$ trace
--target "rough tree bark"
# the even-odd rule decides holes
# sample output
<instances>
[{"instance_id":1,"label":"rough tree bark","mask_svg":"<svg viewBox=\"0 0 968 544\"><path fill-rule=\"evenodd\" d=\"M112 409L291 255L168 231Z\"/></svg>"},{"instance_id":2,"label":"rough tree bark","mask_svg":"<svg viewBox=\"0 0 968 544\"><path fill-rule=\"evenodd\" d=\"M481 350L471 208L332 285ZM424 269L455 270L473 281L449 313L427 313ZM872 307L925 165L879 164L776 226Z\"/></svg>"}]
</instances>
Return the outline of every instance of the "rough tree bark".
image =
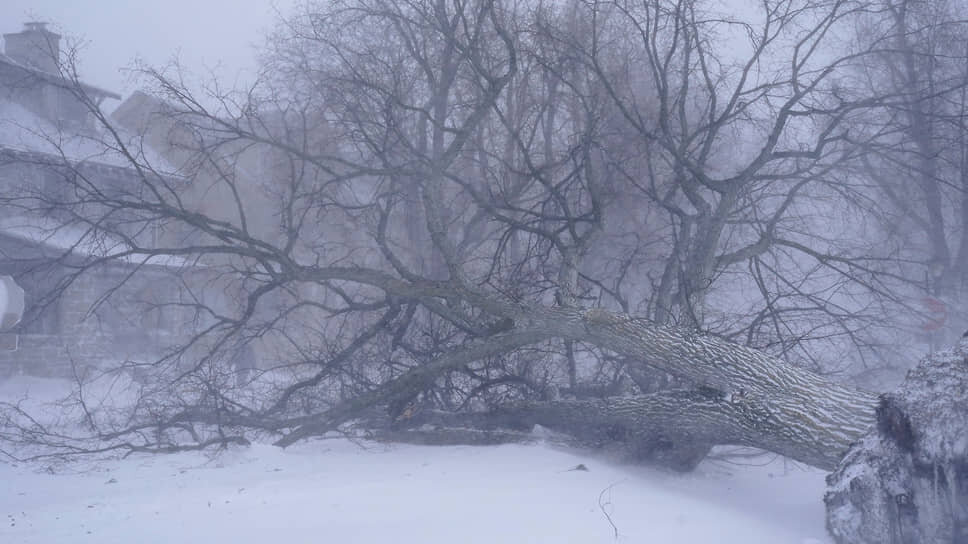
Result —
<instances>
[{"instance_id":1,"label":"rough tree bark","mask_svg":"<svg viewBox=\"0 0 968 544\"><path fill-rule=\"evenodd\" d=\"M804 449L800 444L783 439L766 409L741 397L728 396L715 389L703 388L692 390L667 390L647 395L576 400L570 399L512 404L487 413L471 414L429 412L409 414L398 426L406 429L379 434L391 440L446 444L464 439L474 443L516 442L528 438L524 433L536 424L574 438L582 446L618 448L631 461L661 466L684 472L694 469L705 457L714 445L727 444L755 447L783 454L811 465L831 469L835 466L835 451L823 456ZM495 432L488 438L469 430ZM510 434L503 430L519 431L523 434Z\"/></svg>"},{"instance_id":2,"label":"rough tree bark","mask_svg":"<svg viewBox=\"0 0 968 544\"><path fill-rule=\"evenodd\" d=\"M591 343L699 384L701 391L606 400L604 404L556 403L541 408L547 420L576 418L577 426L618 424L632 433L642 433L637 442L655 436L653 429L676 429L676 437L666 435L669 441L705 445L735 443L761 447L825 469L833 469L849 446L873 425L877 396L842 385L753 349L684 329L658 325L650 321L596 309L526 307L479 298L466 291L465 297L499 315L512 319L516 330L451 353L388 382L376 392L337 405L318 418L303 423L276 443L285 447L302 438L330 430L358 415L362 408L409 399L424 384L470 360L510 350L551 337ZM441 286L428 285L421 288L428 295Z\"/></svg>"}]
</instances>

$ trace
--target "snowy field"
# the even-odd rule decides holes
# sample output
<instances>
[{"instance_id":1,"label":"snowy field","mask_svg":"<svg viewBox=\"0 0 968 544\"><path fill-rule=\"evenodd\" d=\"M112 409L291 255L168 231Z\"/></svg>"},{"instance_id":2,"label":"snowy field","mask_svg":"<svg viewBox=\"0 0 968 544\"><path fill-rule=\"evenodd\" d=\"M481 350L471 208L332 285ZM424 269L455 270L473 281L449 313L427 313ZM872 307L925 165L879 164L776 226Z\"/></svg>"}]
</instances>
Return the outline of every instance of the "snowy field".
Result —
<instances>
[{"instance_id":1,"label":"snowy field","mask_svg":"<svg viewBox=\"0 0 968 544\"><path fill-rule=\"evenodd\" d=\"M51 471L45 465L0 463L0 543L253 543L518 543L664 543L827 544L823 523L824 473L768 457L740 464L708 460L693 474L683 475L609 462L604 457L542 445L481 447L432 447L351 442L344 439L310 441L284 450L263 443L214 455L198 452L59 465ZM589 470L571 470L581 464Z\"/></svg>"}]
</instances>

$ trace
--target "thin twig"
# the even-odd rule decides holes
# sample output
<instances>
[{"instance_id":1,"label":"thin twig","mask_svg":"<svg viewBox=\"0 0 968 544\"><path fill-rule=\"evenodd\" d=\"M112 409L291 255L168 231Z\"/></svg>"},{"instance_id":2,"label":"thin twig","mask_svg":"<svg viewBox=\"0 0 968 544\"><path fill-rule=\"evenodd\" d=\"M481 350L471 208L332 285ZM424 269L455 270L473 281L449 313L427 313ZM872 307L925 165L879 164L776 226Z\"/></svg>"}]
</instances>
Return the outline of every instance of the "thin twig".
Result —
<instances>
[{"instance_id":1,"label":"thin twig","mask_svg":"<svg viewBox=\"0 0 968 544\"><path fill-rule=\"evenodd\" d=\"M619 537L619 531L608 511L606 509L607 506L611 506L611 489L625 480L616 482L603 489L598 498L598 505L607 521L612 528L614 535L614 537L617 541ZM605 493L608 493L608 499L604 500Z\"/></svg>"}]
</instances>

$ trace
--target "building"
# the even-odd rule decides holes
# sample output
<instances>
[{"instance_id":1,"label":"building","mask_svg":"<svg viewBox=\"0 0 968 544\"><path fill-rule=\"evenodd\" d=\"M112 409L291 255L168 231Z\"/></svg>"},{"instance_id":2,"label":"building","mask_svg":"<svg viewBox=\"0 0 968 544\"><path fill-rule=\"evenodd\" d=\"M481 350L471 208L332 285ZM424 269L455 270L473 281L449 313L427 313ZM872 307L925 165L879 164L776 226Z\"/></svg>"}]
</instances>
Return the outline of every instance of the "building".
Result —
<instances>
[{"instance_id":1,"label":"building","mask_svg":"<svg viewBox=\"0 0 968 544\"><path fill-rule=\"evenodd\" d=\"M98 233L85 223L63 213L21 203L10 195L38 194L54 197L67 189L66 178L78 175L96 179L100 186L129 190L141 180L111 146L105 146L91 109L121 98L118 94L81 82L60 64L60 36L48 30L43 23L30 22L21 32L4 34L4 51L0 56L0 194L8 196L0 200L0 275L11 275L26 292L27 307L23 321L13 329L0 335L0 379L15 374L68 377L110 364L126 361L142 361L162 354L172 341L189 333L190 318L177 308L158 306L158 301L173 299L196 268L175 258L99 260L95 268L77 276L77 271L123 243ZM166 164L161 158L150 157L163 171ZM129 274L133 267L141 269L137 275Z\"/></svg>"},{"instance_id":2,"label":"building","mask_svg":"<svg viewBox=\"0 0 968 544\"><path fill-rule=\"evenodd\" d=\"M69 176L78 174L97 179L98 186L129 190L141 182L128 159L102 143L105 137L122 137L152 170L177 182L180 200L193 211L234 226L267 243L285 245L288 228L281 223L282 198L296 190L295 182L325 187L315 179L321 174L270 146L218 141L219 131L205 124L212 119L194 118L157 98L138 91L119 104L110 116L116 132L105 136L91 113L92 108L114 106L121 96L81 81L53 59L60 55L60 37L41 23L28 23L22 32L4 35L5 49L0 58L0 192L23 188L47 196L56 196ZM236 264L228 257L207 255L191 263L172 258L139 260L115 259L99 263L97 272L73 278L73 270L122 242L90 233L90 226L68 217L10 208L3 210L0 196L0 275L13 275L26 292L28 308L23 322L13 331L0 334L0 378L15 374L70 377L76 370L113 366L125 361L150 363L202 325L189 307L158 303L205 297L203 304L223 315L233 315L253 283L243 274L233 274ZM336 261L342 256L367 254L375 263L382 257L350 215L335 209L301 227L293 253L301 259ZM239 368L264 366L261 361L283 360L278 354L292 344L292 330L281 334L267 333L241 340L243 345L227 350L230 365ZM321 298L318 286L309 284L265 297L255 320L272 321L278 308L291 308L294 301ZM309 133L325 139L322 117L288 119L279 111L258 111L266 137L283 138L290 126L317 123ZM139 232L141 246L170 247L206 241L198 229L172 230ZM339 323L319 323L307 308L288 322L314 323L305 334L314 340ZM53 297L68 282L62 296ZM292 176L296 166L303 178ZM316 198L308 195L300 206Z\"/></svg>"}]
</instances>

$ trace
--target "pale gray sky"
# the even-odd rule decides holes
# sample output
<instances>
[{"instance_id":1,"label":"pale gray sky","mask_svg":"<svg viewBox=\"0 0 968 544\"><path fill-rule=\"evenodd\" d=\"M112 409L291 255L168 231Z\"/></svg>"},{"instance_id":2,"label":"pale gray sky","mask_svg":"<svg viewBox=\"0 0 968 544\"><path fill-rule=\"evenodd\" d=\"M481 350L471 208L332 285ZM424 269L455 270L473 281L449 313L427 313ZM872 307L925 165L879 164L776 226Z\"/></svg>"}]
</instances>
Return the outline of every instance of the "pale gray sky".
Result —
<instances>
[{"instance_id":1,"label":"pale gray sky","mask_svg":"<svg viewBox=\"0 0 968 544\"><path fill-rule=\"evenodd\" d=\"M273 26L276 10L284 12L293 8L296 0L0 0L0 33L20 32L26 20L39 20L51 22L53 31L87 42L80 56L81 77L88 83L127 95L136 88L121 71L137 57L155 65L164 64L176 55L192 71L205 73L209 67L221 66L221 75L233 77L240 72L250 72L255 68L254 47L263 43L264 32Z\"/></svg>"}]
</instances>

